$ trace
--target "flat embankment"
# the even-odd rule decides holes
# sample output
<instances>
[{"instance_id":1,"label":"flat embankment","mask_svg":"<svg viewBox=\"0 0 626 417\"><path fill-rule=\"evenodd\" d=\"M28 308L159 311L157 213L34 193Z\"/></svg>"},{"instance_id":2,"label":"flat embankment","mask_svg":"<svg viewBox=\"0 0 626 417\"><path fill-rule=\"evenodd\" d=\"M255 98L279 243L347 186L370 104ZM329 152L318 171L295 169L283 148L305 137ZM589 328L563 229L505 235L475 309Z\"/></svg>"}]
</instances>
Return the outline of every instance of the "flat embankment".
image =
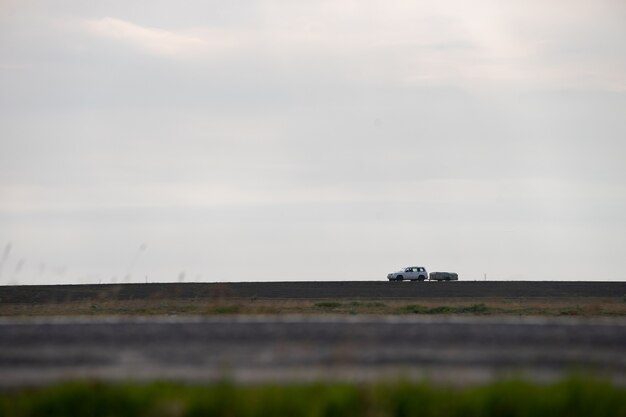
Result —
<instances>
[{"instance_id":1,"label":"flat embankment","mask_svg":"<svg viewBox=\"0 0 626 417\"><path fill-rule=\"evenodd\" d=\"M318 282L249 282L227 283L165 283L131 284L8 286L0 287L0 303L40 303L97 300L178 299L242 299L246 298L267 299L396 299L461 298L475 299L486 298L586 298L626 297L626 282L526 281L474 281L438 282L337 281L320 281Z\"/></svg>"}]
</instances>

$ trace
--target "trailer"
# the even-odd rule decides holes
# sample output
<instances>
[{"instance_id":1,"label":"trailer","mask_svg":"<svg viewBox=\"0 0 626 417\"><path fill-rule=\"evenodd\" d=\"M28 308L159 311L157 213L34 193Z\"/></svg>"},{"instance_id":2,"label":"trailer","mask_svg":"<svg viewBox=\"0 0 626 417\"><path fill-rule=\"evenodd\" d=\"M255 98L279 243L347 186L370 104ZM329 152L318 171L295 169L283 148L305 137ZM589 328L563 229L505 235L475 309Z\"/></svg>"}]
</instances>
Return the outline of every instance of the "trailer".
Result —
<instances>
[{"instance_id":1,"label":"trailer","mask_svg":"<svg viewBox=\"0 0 626 417\"><path fill-rule=\"evenodd\" d=\"M434 281L454 281L458 280L458 275L457 273L447 272L430 272L429 275L429 280Z\"/></svg>"}]
</instances>

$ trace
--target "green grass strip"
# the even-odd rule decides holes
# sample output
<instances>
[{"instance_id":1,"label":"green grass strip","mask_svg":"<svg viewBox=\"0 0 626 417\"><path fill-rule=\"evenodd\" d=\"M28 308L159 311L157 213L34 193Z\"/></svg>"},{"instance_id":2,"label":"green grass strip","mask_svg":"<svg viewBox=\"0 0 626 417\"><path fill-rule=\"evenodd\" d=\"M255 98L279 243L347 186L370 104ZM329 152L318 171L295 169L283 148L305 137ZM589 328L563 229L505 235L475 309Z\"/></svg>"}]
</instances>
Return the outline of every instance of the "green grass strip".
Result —
<instances>
[{"instance_id":1,"label":"green grass strip","mask_svg":"<svg viewBox=\"0 0 626 417\"><path fill-rule=\"evenodd\" d=\"M277 417L282 416L315 417L319 416L340 417L430 416L435 417L539 417L543 416L592 417L626 416L626 389L604 381L574 377L554 384L544 385L517 380L498 382L487 385L457 388L421 383L350 384L330 383L271 385L238 385L227 383L208 385L181 385L169 383L123 384L88 382L75 382L41 388L6 391L0 392L0 416L23 417L29 416L66 417L72 416L99 417L144 416L148 417L171 416Z\"/></svg>"},{"instance_id":2,"label":"green grass strip","mask_svg":"<svg viewBox=\"0 0 626 417\"><path fill-rule=\"evenodd\" d=\"M488 313L489 309L486 305L481 303L482 304L475 304L467 306L457 306L455 307L445 306L427 307L416 304L411 304L401 307L400 313L409 314L479 314Z\"/></svg>"}]
</instances>

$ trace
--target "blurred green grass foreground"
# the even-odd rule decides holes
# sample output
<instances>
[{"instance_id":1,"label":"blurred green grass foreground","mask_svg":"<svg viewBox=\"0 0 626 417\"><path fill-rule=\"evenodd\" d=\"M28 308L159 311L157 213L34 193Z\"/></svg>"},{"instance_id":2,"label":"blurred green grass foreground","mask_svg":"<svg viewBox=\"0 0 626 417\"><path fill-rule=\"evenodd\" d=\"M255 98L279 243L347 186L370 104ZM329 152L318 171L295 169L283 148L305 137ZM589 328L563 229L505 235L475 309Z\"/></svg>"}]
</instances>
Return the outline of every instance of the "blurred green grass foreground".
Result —
<instances>
[{"instance_id":1,"label":"blurred green grass foreground","mask_svg":"<svg viewBox=\"0 0 626 417\"><path fill-rule=\"evenodd\" d=\"M123 384L92 382L75 382L46 387L4 391L0 392L0 416L81 416L85 417L144 416L215 416L296 417L315 416L342 417L427 416L448 417L496 416L500 417L533 416L567 417L626 416L626 389L600 380L572 377L553 384L538 384L517 380L497 382L486 385L457 388L409 382L363 384L321 383L242 385L223 383L208 385L187 385L167 383Z\"/></svg>"}]
</instances>

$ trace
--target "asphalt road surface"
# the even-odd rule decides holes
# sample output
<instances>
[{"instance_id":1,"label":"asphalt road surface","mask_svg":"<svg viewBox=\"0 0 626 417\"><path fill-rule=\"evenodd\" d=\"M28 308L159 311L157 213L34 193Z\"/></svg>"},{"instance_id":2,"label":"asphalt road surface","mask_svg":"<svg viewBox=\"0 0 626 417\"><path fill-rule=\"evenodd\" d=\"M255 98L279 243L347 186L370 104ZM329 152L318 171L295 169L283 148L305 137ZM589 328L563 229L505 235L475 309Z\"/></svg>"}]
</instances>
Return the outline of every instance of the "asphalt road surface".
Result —
<instances>
[{"instance_id":1,"label":"asphalt road surface","mask_svg":"<svg viewBox=\"0 0 626 417\"><path fill-rule=\"evenodd\" d=\"M420 378L455 383L485 382L499 376L524 376L540 380L549 380L577 371L593 371L622 384L626 382L626 322L622 319L599 320L518 318L392 317L238 317L201 318L67 319L0 320L0 385L6 387L43 384L73 378L198 381L208 381L227 378L242 382L331 379L359 381L393 377Z\"/></svg>"},{"instance_id":2,"label":"asphalt road surface","mask_svg":"<svg viewBox=\"0 0 626 417\"><path fill-rule=\"evenodd\" d=\"M0 286L0 303L37 303L91 300L114 300L174 298L190 299L199 298L248 298L273 299L371 298L386 299L466 297L470 298L495 297L626 297L626 282L528 281L469 281L447 282L389 282L384 279L380 281L330 281L308 282L251 282L229 283L166 283L132 284L72 285Z\"/></svg>"}]
</instances>

